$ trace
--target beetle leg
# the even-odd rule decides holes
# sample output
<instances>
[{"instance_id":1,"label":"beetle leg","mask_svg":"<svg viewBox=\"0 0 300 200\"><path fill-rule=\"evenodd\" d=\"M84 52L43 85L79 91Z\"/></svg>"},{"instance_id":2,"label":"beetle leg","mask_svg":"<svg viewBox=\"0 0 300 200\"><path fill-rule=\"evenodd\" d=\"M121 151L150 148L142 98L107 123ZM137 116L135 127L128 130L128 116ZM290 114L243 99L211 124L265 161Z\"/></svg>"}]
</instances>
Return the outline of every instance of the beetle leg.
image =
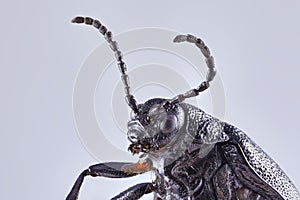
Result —
<instances>
[{"instance_id":1,"label":"beetle leg","mask_svg":"<svg viewBox=\"0 0 300 200\"><path fill-rule=\"evenodd\" d=\"M124 178L134 176L138 174L136 173L132 173L124 172L121 168L126 165L128 165L131 163L115 162L110 162L106 163L102 163L90 166L90 167L82 172L77 179L72 188L70 192L66 198L66 200L76 200L78 197L79 191L85 177L88 176L98 177L117 178Z\"/></svg>"},{"instance_id":2,"label":"beetle leg","mask_svg":"<svg viewBox=\"0 0 300 200\"><path fill-rule=\"evenodd\" d=\"M243 188L238 189L236 193L237 193L237 196L239 200L245 200L249 199L258 200L266 200L258 194L249 189L245 187L241 187Z\"/></svg>"},{"instance_id":3,"label":"beetle leg","mask_svg":"<svg viewBox=\"0 0 300 200\"><path fill-rule=\"evenodd\" d=\"M130 200L134 199L136 200L140 198L145 194L146 194L150 193L154 191L154 187L152 183L142 183L135 185L122 192L118 195L112 198L111 200Z\"/></svg>"},{"instance_id":4,"label":"beetle leg","mask_svg":"<svg viewBox=\"0 0 300 200\"><path fill-rule=\"evenodd\" d=\"M215 191L216 193L217 199L224 199L237 200L236 194L235 181L235 176L232 170L228 165L229 164L226 164L220 168L215 175L213 180L214 184Z\"/></svg>"},{"instance_id":5,"label":"beetle leg","mask_svg":"<svg viewBox=\"0 0 300 200\"><path fill-rule=\"evenodd\" d=\"M128 174L132 174L131 173L135 174L139 174L144 173L150 171L151 171L152 167L152 163L150 159L140 159L137 163L127 164L123 165L121 168L122 171Z\"/></svg>"}]
</instances>

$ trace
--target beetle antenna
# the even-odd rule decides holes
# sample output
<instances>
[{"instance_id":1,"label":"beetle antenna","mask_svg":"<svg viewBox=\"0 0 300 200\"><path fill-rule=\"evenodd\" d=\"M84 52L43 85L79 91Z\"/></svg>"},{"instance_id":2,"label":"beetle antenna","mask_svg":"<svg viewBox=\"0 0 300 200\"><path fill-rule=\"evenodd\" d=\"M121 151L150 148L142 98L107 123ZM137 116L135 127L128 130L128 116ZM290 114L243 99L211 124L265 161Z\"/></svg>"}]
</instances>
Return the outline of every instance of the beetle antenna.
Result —
<instances>
[{"instance_id":1,"label":"beetle antenna","mask_svg":"<svg viewBox=\"0 0 300 200\"><path fill-rule=\"evenodd\" d=\"M121 72L121 79L123 83L125 92L125 98L127 103L132 110L137 114L138 114L137 101L136 103L135 97L131 94L130 87L129 77L126 72L127 70L125 62L123 61L123 57L122 53L119 48L117 42L113 40L113 37L112 32L107 29L99 20L88 17L84 17L78 16L71 20L73 21L70 22L75 23L82 24L82 23L93 26L94 27L99 30L99 31L104 37L107 42L108 42L111 49L114 52L120 72Z\"/></svg>"},{"instance_id":2,"label":"beetle antenna","mask_svg":"<svg viewBox=\"0 0 300 200\"><path fill-rule=\"evenodd\" d=\"M211 54L209 49L201 39L189 34L185 35L179 35L174 38L173 42L177 43L184 42L189 42L195 44L201 51L205 58L206 63L208 68L208 71L206 75L206 80L201 83L198 87L190 90L183 94L180 94L170 100L170 104L171 103L183 102L186 98L196 97L195 96L199 95L199 93L209 88L210 83L214 78L216 74L214 58Z\"/></svg>"}]
</instances>

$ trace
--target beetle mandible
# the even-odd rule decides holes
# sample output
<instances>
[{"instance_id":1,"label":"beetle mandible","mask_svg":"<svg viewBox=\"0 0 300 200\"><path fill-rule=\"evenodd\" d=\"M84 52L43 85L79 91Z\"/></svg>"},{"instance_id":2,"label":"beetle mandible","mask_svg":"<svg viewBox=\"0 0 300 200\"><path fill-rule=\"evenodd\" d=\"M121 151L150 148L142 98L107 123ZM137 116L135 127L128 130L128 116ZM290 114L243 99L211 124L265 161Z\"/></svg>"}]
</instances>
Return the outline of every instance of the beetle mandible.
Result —
<instances>
[{"instance_id":1,"label":"beetle mandible","mask_svg":"<svg viewBox=\"0 0 300 200\"><path fill-rule=\"evenodd\" d=\"M67 197L66 200L74 200L78 198L80 188L86 176L116 178L125 178L151 171L155 174L155 179L151 182L136 184L111 199L115 200L140 199L144 194L153 193L156 200L197 199L233 199L244 200L249 199L262 200L266 199L291 200L300 199L300 195L297 189L275 161L271 158L253 141L242 131L230 124L219 120L192 105L184 103L185 99L194 97L209 88L211 82L216 75L214 59L205 43L199 38L189 34L175 36L174 43L188 42L196 45L204 55L208 70L206 78L198 87L190 90L171 99L153 98L142 104L137 104L135 98L131 92L125 63L117 42L113 40L112 33L98 20L87 17L78 16L73 19L73 23L83 23L95 27L105 38L115 55L124 87L126 101L132 111L132 116L127 125L128 129L127 137L131 143L128 150L135 154L141 154L137 163L110 162L97 164L91 166L80 174Z\"/></svg>"}]
</instances>

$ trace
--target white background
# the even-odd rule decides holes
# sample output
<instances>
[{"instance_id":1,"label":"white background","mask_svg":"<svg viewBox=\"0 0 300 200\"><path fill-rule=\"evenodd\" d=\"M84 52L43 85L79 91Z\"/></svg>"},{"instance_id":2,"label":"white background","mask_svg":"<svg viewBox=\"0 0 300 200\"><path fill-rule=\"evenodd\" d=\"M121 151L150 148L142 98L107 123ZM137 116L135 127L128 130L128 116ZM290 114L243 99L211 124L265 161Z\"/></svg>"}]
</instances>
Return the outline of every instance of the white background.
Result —
<instances>
[{"instance_id":1,"label":"white background","mask_svg":"<svg viewBox=\"0 0 300 200\"><path fill-rule=\"evenodd\" d=\"M254 1L247 3L236 1L209 3L202 1L133 1L38 1L37 0L1 2L0 73L0 114L1 121L0 130L1 135L0 144L0 199L64 199L78 174L89 165L96 162L81 144L76 132L72 108L72 97L73 85L80 65L86 57L103 39L94 31L70 25L71 18L78 14L92 16L100 19L115 33L142 27L160 27L201 36L213 52L216 59L217 67L225 88L226 100L226 113L225 120L239 127L246 132L275 159L298 187L300 186L299 159L299 122L300 106L299 85L300 61L299 57L300 35L299 21L300 17L300 1ZM100 178L96 179L87 178L80 196L80 200L107 199L135 183L140 182L139 178L119 181Z\"/></svg>"}]
</instances>

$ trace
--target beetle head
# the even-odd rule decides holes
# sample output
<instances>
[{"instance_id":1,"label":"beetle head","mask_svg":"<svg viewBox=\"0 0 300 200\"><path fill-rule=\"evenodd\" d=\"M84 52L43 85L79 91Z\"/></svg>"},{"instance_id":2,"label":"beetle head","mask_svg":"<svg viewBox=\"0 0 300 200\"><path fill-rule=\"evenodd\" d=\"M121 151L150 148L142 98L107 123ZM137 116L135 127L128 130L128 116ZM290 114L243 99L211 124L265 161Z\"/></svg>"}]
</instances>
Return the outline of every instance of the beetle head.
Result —
<instances>
[{"instance_id":1,"label":"beetle head","mask_svg":"<svg viewBox=\"0 0 300 200\"><path fill-rule=\"evenodd\" d=\"M178 104L170 104L168 100L159 98L149 100L143 104L138 105L139 113L133 115L128 123L128 131L127 135L129 140L131 144L128 149L134 154L136 153L143 152L155 151L159 150L163 148L168 144L175 138L183 124L184 120L184 113L181 108Z\"/></svg>"}]
</instances>

